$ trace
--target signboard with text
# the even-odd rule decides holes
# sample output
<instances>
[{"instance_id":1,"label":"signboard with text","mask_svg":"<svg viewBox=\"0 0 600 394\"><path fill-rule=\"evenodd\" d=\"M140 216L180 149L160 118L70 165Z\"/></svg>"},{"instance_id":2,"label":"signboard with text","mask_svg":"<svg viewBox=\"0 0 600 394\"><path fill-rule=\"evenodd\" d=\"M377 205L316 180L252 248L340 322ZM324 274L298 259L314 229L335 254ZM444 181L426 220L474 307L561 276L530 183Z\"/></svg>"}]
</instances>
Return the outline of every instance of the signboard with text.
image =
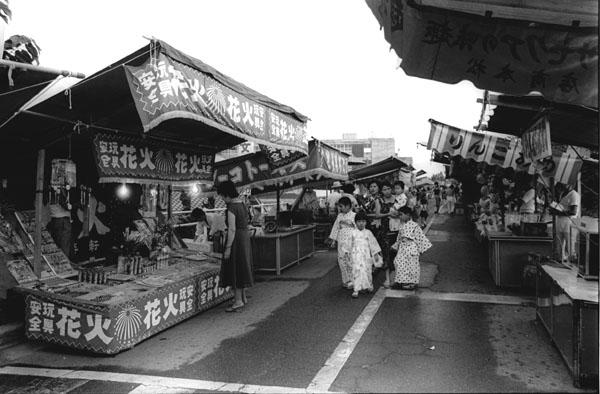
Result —
<instances>
[{"instance_id":1,"label":"signboard with text","mask_svg":"<svg viewBox=\"0 0 600 394\"><path fill-rule=\"evenodd\" d=\"M139 67L125 66L127 77L137 110L145 131L152 129L164 121L175 118L193 119L204 123L240 138L254 142L307 153L306 132L306 124L295 118L260 103L224 85L210 75L175 60L160 52L156 59L150 59Z\"/></svg>"},{"instance_id":2,"label":"signboard with text","mask_svg":"<svg viewBox=\"0 0 600 394\"><path fill-rule=\"evenodd\" d=\"M439 8L420 6L408 0L366 0L369 6L383 28L385 37L402 61L400 67L409 75L453 84L463 80L469 80L478 88L515 95L525 95L532 91L540 92L550 101L598 107L598 27L582 27L527 23L519 21L451 11Z\"/></svg>"},{"instance_id":3,"label":"signboard with text","mask_svg":"<svg viewBox=\"0 0 600 394\"><path fill-rule=\"evenodd\" d=\"M174 183L181 182L188 182L204 180L208 181L212 180L214 160L214 153L206 151L195 150L172 146L168 146L162 143L132 137L101 134L96 134L93 141L95 157L101 183L111 182L138 181L166 181Z\"/></svg>"},{"instance_id":4,"label":"signboard with text","mask_svg":"<svg viewBox=\"0 0 600 394\"><path fill-rule=\"evenodd\" d=\"M291 153L275 149L266 149L253 155L248 155L216 164L215 177L215 183L231 180L237 187L254 188L260 189L266 186L282 183L292 183L298 180L307 181L313 177L341 180L347 179L349 155L312 139L309 144L309 155L300 157L284 165L278 165L272 166L273 161L278 163L285 159L280 156Z\"/></svg>"},{"instance_id":5,"label":"signboard with text","mask_svg":"<svg viewBox=\"0 0 600 394\"><path fill-rule=\"evenodd\" d=\"M552 156L552 149L549 120L545 117L542 117L535 122L527 131L522 134L521 139L524 157L530 161L534 161Z\"/></svg>"},{"instance_id":6,"label":"signboard with text","mask_svg":"<svg viewBox=\"0 0 600 394\"><path fill-rule=\"evenodd\" d=\"M173 325L232 297L231 291L219 287L219 274L217 269L181 281L175 282L122 304L100 308L84 304L68 303L54 298L49 294L41 295L31 294L26 297L26 314L25 329L27 337L74 348L89 350L98 353L113 354L129 348L149 337Z\"/></svg>"}]
</instances>

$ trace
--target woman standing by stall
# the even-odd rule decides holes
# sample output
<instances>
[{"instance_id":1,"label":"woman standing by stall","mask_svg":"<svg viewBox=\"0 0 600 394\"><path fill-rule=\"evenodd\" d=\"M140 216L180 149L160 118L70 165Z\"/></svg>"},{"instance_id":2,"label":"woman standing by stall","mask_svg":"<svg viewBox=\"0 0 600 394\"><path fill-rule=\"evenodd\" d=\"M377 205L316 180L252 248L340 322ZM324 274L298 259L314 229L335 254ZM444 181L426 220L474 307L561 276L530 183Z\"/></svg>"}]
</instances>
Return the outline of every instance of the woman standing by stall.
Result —
<instances>
[{"instance_id":1,"label":"woman standing by stall","mask_svg":"<svg viewBox=\"0 0 600 394\"><path fill-rule=\"evenodd\" d=\"M221 182L217 187L217 194L222 197L227 205L226 215L227 233L223 258L221 269L219 286L224 288L230 286L234 289L235 300L233 304L226 309L226 312L233 312L242 308L247 302L245 288L253 286L252 265L252 254L250 238L248 230L248 212L245 206L241 200L233 182L229 181Z\"/></svg>"}]
</instances>

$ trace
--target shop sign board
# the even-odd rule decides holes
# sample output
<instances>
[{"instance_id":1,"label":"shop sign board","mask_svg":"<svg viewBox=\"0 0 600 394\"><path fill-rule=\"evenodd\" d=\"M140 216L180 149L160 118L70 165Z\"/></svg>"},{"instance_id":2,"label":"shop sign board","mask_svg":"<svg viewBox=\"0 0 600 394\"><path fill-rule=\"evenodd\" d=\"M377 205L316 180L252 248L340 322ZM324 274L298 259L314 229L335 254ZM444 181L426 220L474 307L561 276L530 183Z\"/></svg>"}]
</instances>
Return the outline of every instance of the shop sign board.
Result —
<instances>
[{"instance_id":1,"label":"shop sign board","mask_svg":"<svg viewBox=\"0 0 600 394\"><path fill-rule=\"evenodd\" d=\"M219 287L219 270L212 270L190 278L169 284L119 305L94 305L62 301L48 293L29 294L26 298L26 319L25 326L26 334L29 338L63 345L69 347L88 350L96 353L113 354L129 348L149 337L173 325L232 297L232 292L229 288L225 289Z\"/></svg>"},{"instance_id":2,"label":"shop sign board","mask_svg":"<svg viewBox=\"0 0 600 394\"><path fill-rule=\"evenodd\" d=\"M523 156L530 161L534 161L552 156L552 148L549 122L547 117L541 117L525 132L522 134L521 139L523 150Z\"/></svg>"},{"instance_id":3,"label":"shop sign board","mask_svg":"<svg viewBox=\"0 0 600 394\"><path fill-rule=\"evenodd\" d=\"M317 141L309 141L309 156L301 155L301 157L286 164L282 165L283 160L281 155L296 155L296 153L275 149L264 149L253 155L249 155L225 162L225 164L217 163L215 173L215 182L231 181L239 187L258 188L279 183L283 183L317 175L334 179L346 179L348 171L348 155Z\"/></svg>"},{"instance_id":4,"label":"shop sign board","mask_svg":"<svg viewBox=\"0 0 600 394\"><path fill-rule=\"evenodd\" d=\"M598 107L598 36L597 27L584 27L538 24L451 11L444 9L421 6L410 0L366 0L383 29L385 38L402 60L400 67L409 75L453 84L463 80L469 80L478 88L515 95L525 95L532 91L540 92L550 101Z\"/></svg>"},{"instance_id":5,"label":"shop sign board","mask_svg":"<svg viewBox=\"0 0 600 394\"><path fill-rule=\"evenodd\" d=\"M185 148L127 136L102 134L96 134L93 141L95 157L101 183L133 181L182 183L202 180L211 181L213 176L214 152Z\"/></svg>"},{"instance_id":6,"label":"shop sign board","mask_svg":"<svg viewBox=\"0 0 600 394\"><path fill-rule=\"evenodd\" d=\"M184 118L197 120L243 139L276 147L307 153L306 132L305 123L266 106L224 85L209 75L189 66L174 60L160 51L157 58L150 59L139 67L125 66L126 73L133 98L145 131L152 129L164 121L175 118Z\"/></svg>"}]
</instances>

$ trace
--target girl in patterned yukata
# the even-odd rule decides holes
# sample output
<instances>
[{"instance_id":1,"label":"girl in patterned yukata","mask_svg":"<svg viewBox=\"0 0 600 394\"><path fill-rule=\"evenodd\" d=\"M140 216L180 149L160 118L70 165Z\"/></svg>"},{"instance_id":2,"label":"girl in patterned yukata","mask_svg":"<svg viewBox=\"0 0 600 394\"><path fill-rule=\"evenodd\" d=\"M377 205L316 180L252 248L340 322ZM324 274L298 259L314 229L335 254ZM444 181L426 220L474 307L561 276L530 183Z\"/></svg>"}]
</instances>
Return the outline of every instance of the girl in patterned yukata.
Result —
<instances>
[{"instance_id":1,"label":"girl in patterned yukata","mask_svg":"<svg viewBox=\"0 0 600 394\"><path fill-rule=\"evenodd\" d=\"M356 226L354 221L356 213L351 211L352 201L347 197L341 197L337 203L339 212L330 234L329 239L333 247L337 241L338 251L338 263L341 273L343 287L349 289L353 289L352 276L352 268L350 258L352 242L352 233Z\"/></svg>"},{"instance_id":2,"label":"girl in patterned yukata","mask_svg":"<svg viewBox=\"0 0 600 394\"><path fill-rule=\"evenodd\" d=\"M352 230L351 241L351 256L352 272L353 290L352 297L357 298L360 290L373 291L372 274L372 268L375 259L381 260L381 249L377 241L371 231L365 228L367 223L367 215L363 212L358 212L355 217L356 229Z\"/></svg>"},{"instance_id":3,"label":"girl in patterned yukata","mask_svg":"<svg viewBox=\"0 0 600 394\"><path fill-rule=\"evenodd\" d=\"M395 272L395 287L399 286L403 290L414 290L419 282L420 272L419 255L429 249L432 245L426 237L418 224L411 220L412 214L412 210L406 206L399 209L401 222L396 243L391 247L398 251L394 260Z\"/></svg>"}]
</instances>

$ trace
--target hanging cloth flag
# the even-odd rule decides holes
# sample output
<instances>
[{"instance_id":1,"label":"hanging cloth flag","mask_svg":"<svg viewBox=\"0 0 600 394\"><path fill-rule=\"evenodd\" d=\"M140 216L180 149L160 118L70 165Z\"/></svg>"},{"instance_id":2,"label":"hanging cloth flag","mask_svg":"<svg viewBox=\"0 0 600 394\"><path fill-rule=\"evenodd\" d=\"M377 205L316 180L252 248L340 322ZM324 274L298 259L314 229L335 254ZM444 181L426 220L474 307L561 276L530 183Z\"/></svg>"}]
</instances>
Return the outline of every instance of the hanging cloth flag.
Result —
<instances>
[{"instance_id":1,"label":"hanging cloth flag","mask_svg":"<svg viewBox=\"0 0 600 394\"><path fill-rule=\"evenodd\" d=\"M521 140L513 136L490 132L485 133L465 130L444 124L430 119L431 127L427 148L439 154L445 153L451 156L459 156L465 159L470 159L505 168L511 168L531 174L537 173L548 180L552 176L556 182L575 184L577 179L577 175L581 168L583 162L572 152L563 152L557 149L553 149L551 155L532 161L524 156Z\"/></svg>"},{"instance_id":2,"label":"hanging cloth flag","mask_svg":"<svg viewBox=\"0 0 600 394\"><path fill-rule=\"evenodd\" d=\"M419 5L414 0L365 0L384 30L384 37L402 60L400 66L408 75L453 84L463 80L469 80L478 88L515 95L524 95L532 91L541 92L549 101L598 107L598 26L582 27L541 24L478 15ZM463 3L454 1L438 3Z\"/></svg>"}]
</instances>

